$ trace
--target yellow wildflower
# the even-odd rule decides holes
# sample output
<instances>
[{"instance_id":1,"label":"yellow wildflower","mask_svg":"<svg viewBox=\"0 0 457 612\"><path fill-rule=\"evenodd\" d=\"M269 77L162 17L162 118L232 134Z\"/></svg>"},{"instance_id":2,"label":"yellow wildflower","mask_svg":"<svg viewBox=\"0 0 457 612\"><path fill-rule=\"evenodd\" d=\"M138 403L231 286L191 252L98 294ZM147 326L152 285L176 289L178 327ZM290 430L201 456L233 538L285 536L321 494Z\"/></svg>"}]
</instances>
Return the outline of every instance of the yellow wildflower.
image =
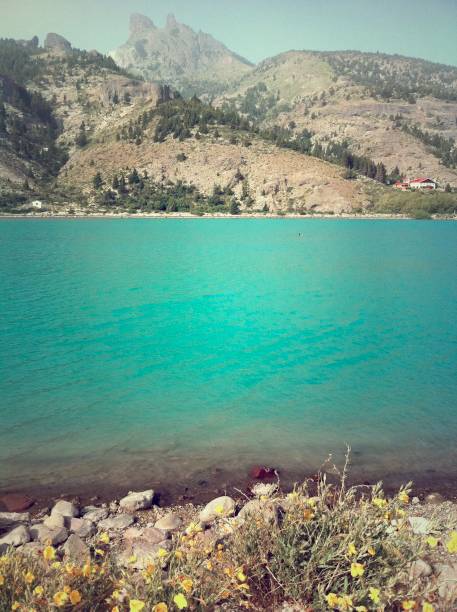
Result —
<instances>
[{"instance_id":1,"label":"yellow wildflower","mask_svg":"<svg viewBox=\"0 0 457 612\"><path fill-rule=\"evenodd\" d=\"M381 509L387 506L387 501L383 498L373 498L372 503L377 507Z\"/></svg>"},{"instance_id":2,"label":"yellow wildflower","mask_svg":"<svg viewBox=\"0 0 457 612\"><path fill-rule=\"evenodd\" d=\"M83 576L87 578L90 577L91 573L91 568L90 563L86 563L83 567L82 572Z\"/></svg>"},{"instance_id":3,"label":"yellow wildflower","mask_svg":"<svg viewBox=\"0 0 457 612\"><path fill-rule=\"evenodd\" d=\"M131 564L135 563L137 560L137 559L136 555L132 555L128 558L128 562Z\"/></svg>"},{"instance_id":4,"label":"yellow wildflower","mask_svg":"<svg viewBox=\"0 0 457 612\"><path fill-rule=\"evenodd\" d=\"M408 494L404 491L401 491L398 495L398 497L399 501L403 503L407 503L409 502L409 498Z\"/></svg>"},{"instance_id":5,"label":"yellow wildflower","mask_svg":"<svg viewBox=\"0 0 457 612\"><path fill-rule=\"evenodd\" d=\"M306 509L303 511L304 519L307 520L312 520L314 517L315 516L313 511L310 509Z\"/></svg>"},{"instance_id":6,"label":"yellow wildflower","mask_svg":"<svg viewBox=\"0 0 457 612\"><path fill-rule=\"evenodd\" d=\"M0 577L0 586L2 586L3 585L5 581L3 576L1 574Z\"/></svg>"},{"instance_id":7,"label":"yellow wildflower","mask_svg":"<svg viewBox=\"0 0 457 612\"><path fill-rule=\"evenodd\" d=\"M34 588L33 593L35 595L38 597L40 597L44 594L44 590L43 586L39 585Z\"/></svg>"},{"instance_id":8,"label":"yellow wildflower","mask_svg":"<svg viewBox=\"0 0 457 612\"><path fill-rule=\"evenodd\" d=\"M81 596L78 590L72 590L69 595L70 601L73 605L76 605L81 602Z\"/></svg>"},{"instance_id":9,"label":"yellow wildflower","mask_svg":"<svg viewBox=\"0 0 457 612\"><path fill-rule=\"evenodd\" d=\"M355 609L356 612L368 612L368 609L363 605L359 606L356 606Z\"/></svg>"},{"instance_id":10,"label":"yellow wildflower","mask_svg":"<svg viewBox=\"0 0 457 612\"><path fill-rule=\"evenodd\" d=\"M351 542L348 546L348 555L351 556L356 555L357 553L355 546L355 544Z\"/></svg>"},{"instance_id":11,"label":"yellow wildflower","mask_svg":"<svg viewBox=\"0 0 457 612\"><path fill-rule=\"evenodd\" d=\"M20 607L21 607L19 602L13 602L12 607L11 605L11 610L14 611L20 609Z\"/></svg>"},{"instance_id":12,"label":"yellow wildflower","mask_svg":"<svg viewBox=\"0 0 457 612\"><path fill-rule=\"evenodd\" d=\"M99 541L105 544L108 544L110 541L109 535L105 532L102 532L99 537Z\"/></svg>"},{"instance_id":13,"label":"yellow wildflower","mask_svg":"<svg viewBox=\"0 0 457 612\"><path fill-rule=\"evenodd\" d=\"M120 612L119 608L118 606L114 606L111 610L111 612Z\"/></svg>"},{"instance_id":14,"label":"yellow wildflower","mask_svg":"<svg viewBox=\"0 0 457 612\"><path fill-rule=\"evenodd\" d=\"M178 559L182 559L183 557L183 552L179 550L176 550L175 553L175 557Z\"/></svg>"},{"instance_id":15,"label":"yellow wildflower","mask_svg":"<svg viewBox=\"0 0 457 612\"><path fill-rule=\"evenodd\" d=\"M27 584L31 584L34 581L35 577L33 573L29 571L24 574L24 579Z\"/></svg>"},{"instance_id":16,"label":"yellow wildflower","mask_svg":"<svg viewBox=\"0 0 457 612\"><path fill-rule=\"evenodd\" d=\"M242 570L240 570L236 575L237 579L241 582L245 582L247 578L246 577L246 576Z\"/></svg>"},{"instance_id":17,"label":"yellow wildflower","mask_svg":"<svg viewBox=\"0 0 457 612\"><path fill-rule=\"evenodd\" d=\"M71 592L71 588L67 585L66 587L65 585L63 590L68 594Z\"/></svg>"},{"instance_id":18,"label":"yellow wildflower","mask_svg":"<svg viewBox=\"0 0 457 612\"><path fill-rule=\"evenodd\" d=\"M222 504L218 504L214 509L214 511L218 514L223 514L224 512L224 506Z\"/></svg>"},{"instance_id":19,"label":"yellow wildflower","mask_svg":"<svg viewBox=\"0 0 457 612\"><path fill-rule=\"evenodd\" d=\"M211 561L209 559L206 563L206 567L210 572L213 568L213 566Z\"/></svg>"},{"instance_id":20,"label":"yellow wildflower","mask_svg":"<svg viewBox=\"0 0 457 612\"><path fill-rule=\"evenodd\" d=\"M188 604L187 600L183 594L179 593L173 597L173 600L175 604L178 608L180 610L187 608Z\"/></svg>"},{"instance_id":21,"label":"yellow wildflower","mask_svg":"<svg viewBox=\"0 0 457 612\"><path fill-rule=\"evenodd\" d=\"M130 606L129 608L130 612L140 612L145 607L145 603L143 601L139 600L132 599L131 601L130 599Z\"/></svg>"},{"instance_id":22,"label":"yellow wildflower","mask_svg":"<svg viewBox=\"0 0 457 612\"><path fill-rule=\"evenodd\" d=\"M54 561L51 565L52 568L55 569L59 569L61 566L61 562L59 561Z\"/></svg>"},{"instance_id":23,"label":"yellow wildflower","mask_svg":"<svg viewBox=\"0 0 457 612\"><path fill-rule=\"evenodd\" d=\"M426 542L431 548L435 548L437 545L439 541L438 539L433 536L429 536L426 540Z\"/></svg>"},{"instance_id":24,"label":"yellow wildflower","mask_svg":"<svg viewBox=\"0 0 457 612\"><path fill-rule=\"evenodd\" d=\"M375 604L378 604L380 601L380 597L379 599L380 593L380 589L374 587L370 587L369 590L369 597L371 601Z\"/></svg>"},{"instance_id":25,"label":"yellow wildflower","mask_svg":"<svg viewBox=\"0 0 457 612\"><path fill-rule=\"evenodd\" d=\"M341 611L351 610L353 606L353 602L352 597L347 595L344 595L338 598L338 606Z\"/></svg>"},{"instance_id":26,"label":"yellow wildflower","mask_svg":"<svg viewBox=\"0 0 457 612\"><path fill-rule=\"evenodd\" d=\"M448 541L446 546L449 553L454 554L452 553L457 553L457 531L452 531L450 535L450 539Z\"/></svg>"},{"instance_id":27,"label":"yellow wildflower","mask_svg":"<svg viewBox=\"0 0 457 612\"><path fill-rule=\"evenodd\" d=\"M159 548L158 553L159 558L161 558L166 557L168 553L167 552L164 548Z\"/></svg>"},{"instance_id":28,"label":"yellow wildflower","mask_svg":"<svg viewBox=\"0 0 457 612\"><path fill-rule=\"evenodd\" d=\"M193 583L191 579L184 579L183 581L182 579L181 585L185 592L187 593L191 593L193 588Z\"/></svg>"},{"instance_id":29,"label":"yellow wildflower","mask_svg":"<svg viewBox=\"0 0 457 612\"><path fill-rule=\"evenodd\" d=\"M50 561L54 559L56 555L55 554L55 549L51 546L46 546L43 551L43 556L46 561Z\"/></svg>"},{"instance_id":30,"label":"yellow wildflower","mask_svg":"<svg viewBox=\"0 0 457 612\"><path fill-rule=\"evenodd\" d=\"M363 564L355 562L354 561L351 565L351 576L355 578L356 577L362 576L364 573L364 568Z\"/></svg>"},{"instance_id":31,"label":"yellow wildflower","mask_svg":"<svg viewBox=\"0 0 457 612\"><path fill-rule=\"evenodd\" d=\"M153 607L153 612L168 612L168 607L166 603L162 602L160 602Z\"/></svg>"},{"instance_id":32,"label":"yellow wildflower","mask_svg":"<svg viewBox=\"0 0 457 612\"><path fill-rule=\"evenodd\" d=\"M103 557L105 554L105 552L101 549L96 548L94 552L99 556Z\"/></svg>"},{"instance_id":33,"label":"yellow wildflower","mask_svg":"<svg viewBox=\"0 0 457 612\"><path fill-rule=\"evenodd\" d=\"M68 594L64 591L59 591L53 596L53 600L56 606L61 607L62 607L67 603L68 599Z\"/></svg>"},{"instance_id":34,"label":"yellow wildflower","mask_svg":"<svg viewBox=\"0 0 457 612\"><path fill-rule=\"evenodd\" d=\"M422 608L422 612L434 612L435 609L433 605L428 602L424 602Z\"/></svg>"},{"instance_id":35,"label":"yellow wildflower","mask_svg":"<svg viewBox=\"0 0 457 612\"><path fill-rule=\"evenodd\" d=\"M338 605L339 601L339 597L334 593L329 593L326 597L327 604L328 604L330 608L336 608Z\"/></svg>"},{"instance_id":36,"label":"yellow wildflower","mask_svg":"<svg viewBox=\"0 0 457 612\"><path fill-rule=\"evenodd\" d=\"M402 603L402 609L405 610L413 610L416 606L416 602L413 600L404 600Z\"/></svg>"},{"instance_id":37,"label":"yellow wildflower","mask_svg":"<svg viewBox=\"0 0 457 612\"><path fill-rule=\"evenodd\" d=\"M152 563L148 563L150 564L147 564L145 571L146 574L151 575L153 574L155 570L155 565Z\"/></svg>"},{"instance_id":38,"label":"yellow wildflower","mask_svg":"<svg viewBox=\"0 0 457 612\"><path fill-rule=\"evenodd\" d=\"M375 556L376 552L374 548L370 546L371 547L368 547L367 551L370 556Z\"/></svg>"}]
</instances>

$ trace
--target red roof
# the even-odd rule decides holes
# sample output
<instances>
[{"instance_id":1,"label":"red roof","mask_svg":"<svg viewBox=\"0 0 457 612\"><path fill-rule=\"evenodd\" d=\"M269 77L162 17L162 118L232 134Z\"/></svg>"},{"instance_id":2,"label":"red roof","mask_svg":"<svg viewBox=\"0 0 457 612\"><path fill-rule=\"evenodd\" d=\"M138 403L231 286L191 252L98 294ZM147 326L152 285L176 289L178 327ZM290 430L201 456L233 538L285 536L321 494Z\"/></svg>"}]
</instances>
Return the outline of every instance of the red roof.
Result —
<instances>
[{"instance_id":1,"label":"red roof","mask_svg":"<svg viewBox=\"0 0 457 612\"><path fill-rule=\"evenodd\" d=\"M435 183L435 181L434 180L430 178L426 178L420 177L421 178L416 178L410 181L411 182L431 182Z\"/></svg>"}]
</instances>

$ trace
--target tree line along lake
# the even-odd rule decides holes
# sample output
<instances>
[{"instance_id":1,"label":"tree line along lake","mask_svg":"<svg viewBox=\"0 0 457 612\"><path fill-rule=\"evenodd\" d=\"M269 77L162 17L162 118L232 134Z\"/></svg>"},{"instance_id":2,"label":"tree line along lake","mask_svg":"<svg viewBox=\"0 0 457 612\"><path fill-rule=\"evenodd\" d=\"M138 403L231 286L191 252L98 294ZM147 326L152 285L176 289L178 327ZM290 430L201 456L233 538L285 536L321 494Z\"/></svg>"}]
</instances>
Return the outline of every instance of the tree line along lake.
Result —
<instances>
[{"instance_id":1,"label":"tree line along lake","mask_svg":"<svg viewBox=\"0 0 457 612\"><path fill-rule=\"evenodd\" d=\"M445 487L457 485L457 223L442 221L255 219L169 219L51 220L7 219L0 221L1 342L0 347L0 490L89 490L146 485L174 489L220 480L222 486L241 481L254 463L278 467L286 480L312 474L331 452L339 463L348 444L352 447L353 478L397 483L412 479Z\"/></svg>"}]
</instances>

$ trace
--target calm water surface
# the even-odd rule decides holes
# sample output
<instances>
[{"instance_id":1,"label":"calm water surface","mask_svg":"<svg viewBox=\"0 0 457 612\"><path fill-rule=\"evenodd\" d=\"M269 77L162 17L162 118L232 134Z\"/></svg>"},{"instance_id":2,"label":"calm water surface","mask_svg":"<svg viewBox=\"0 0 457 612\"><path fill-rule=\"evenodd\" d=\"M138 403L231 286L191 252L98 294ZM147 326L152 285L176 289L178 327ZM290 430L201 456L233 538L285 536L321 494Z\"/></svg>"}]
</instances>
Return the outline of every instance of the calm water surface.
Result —
<instances>
[{"instance_id":1,"label":"calm water surface","mask_svg":"<svg viewBox=\"0 0 457 612\"><path fill-rule=\"evenodd\" d=\"M254 462L278 466L287 474L310 473L331 453L339 461L347 443L353 448L354 473L360 478L433 478L457 481L457 223L448 222L258 219L142 220L4 220L0 222L0 420L0 488L91 486L192 481L219 474L244 474Z\"/></svg>"}]
</instances>

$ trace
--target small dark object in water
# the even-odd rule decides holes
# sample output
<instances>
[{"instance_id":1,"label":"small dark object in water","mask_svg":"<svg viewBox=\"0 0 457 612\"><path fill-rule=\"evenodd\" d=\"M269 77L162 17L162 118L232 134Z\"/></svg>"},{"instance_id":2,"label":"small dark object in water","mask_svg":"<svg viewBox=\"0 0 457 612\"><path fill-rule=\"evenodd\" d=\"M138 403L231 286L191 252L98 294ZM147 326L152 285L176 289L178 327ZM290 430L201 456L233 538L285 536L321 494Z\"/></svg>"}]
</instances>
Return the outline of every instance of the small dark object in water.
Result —
<instances>
[{"instance_id":1,"label":"small dark object in water","mask_svg":"<svg viewBox=\"0 0 457 612\"><path fill-rule=\"evenodd\" d=\"M259 466L255 466L250 470L250 475L253 479L262 480L268 479L272 479L278 476L278 472L275 468L271 467Z\"/></svg>"}]
</instances>

